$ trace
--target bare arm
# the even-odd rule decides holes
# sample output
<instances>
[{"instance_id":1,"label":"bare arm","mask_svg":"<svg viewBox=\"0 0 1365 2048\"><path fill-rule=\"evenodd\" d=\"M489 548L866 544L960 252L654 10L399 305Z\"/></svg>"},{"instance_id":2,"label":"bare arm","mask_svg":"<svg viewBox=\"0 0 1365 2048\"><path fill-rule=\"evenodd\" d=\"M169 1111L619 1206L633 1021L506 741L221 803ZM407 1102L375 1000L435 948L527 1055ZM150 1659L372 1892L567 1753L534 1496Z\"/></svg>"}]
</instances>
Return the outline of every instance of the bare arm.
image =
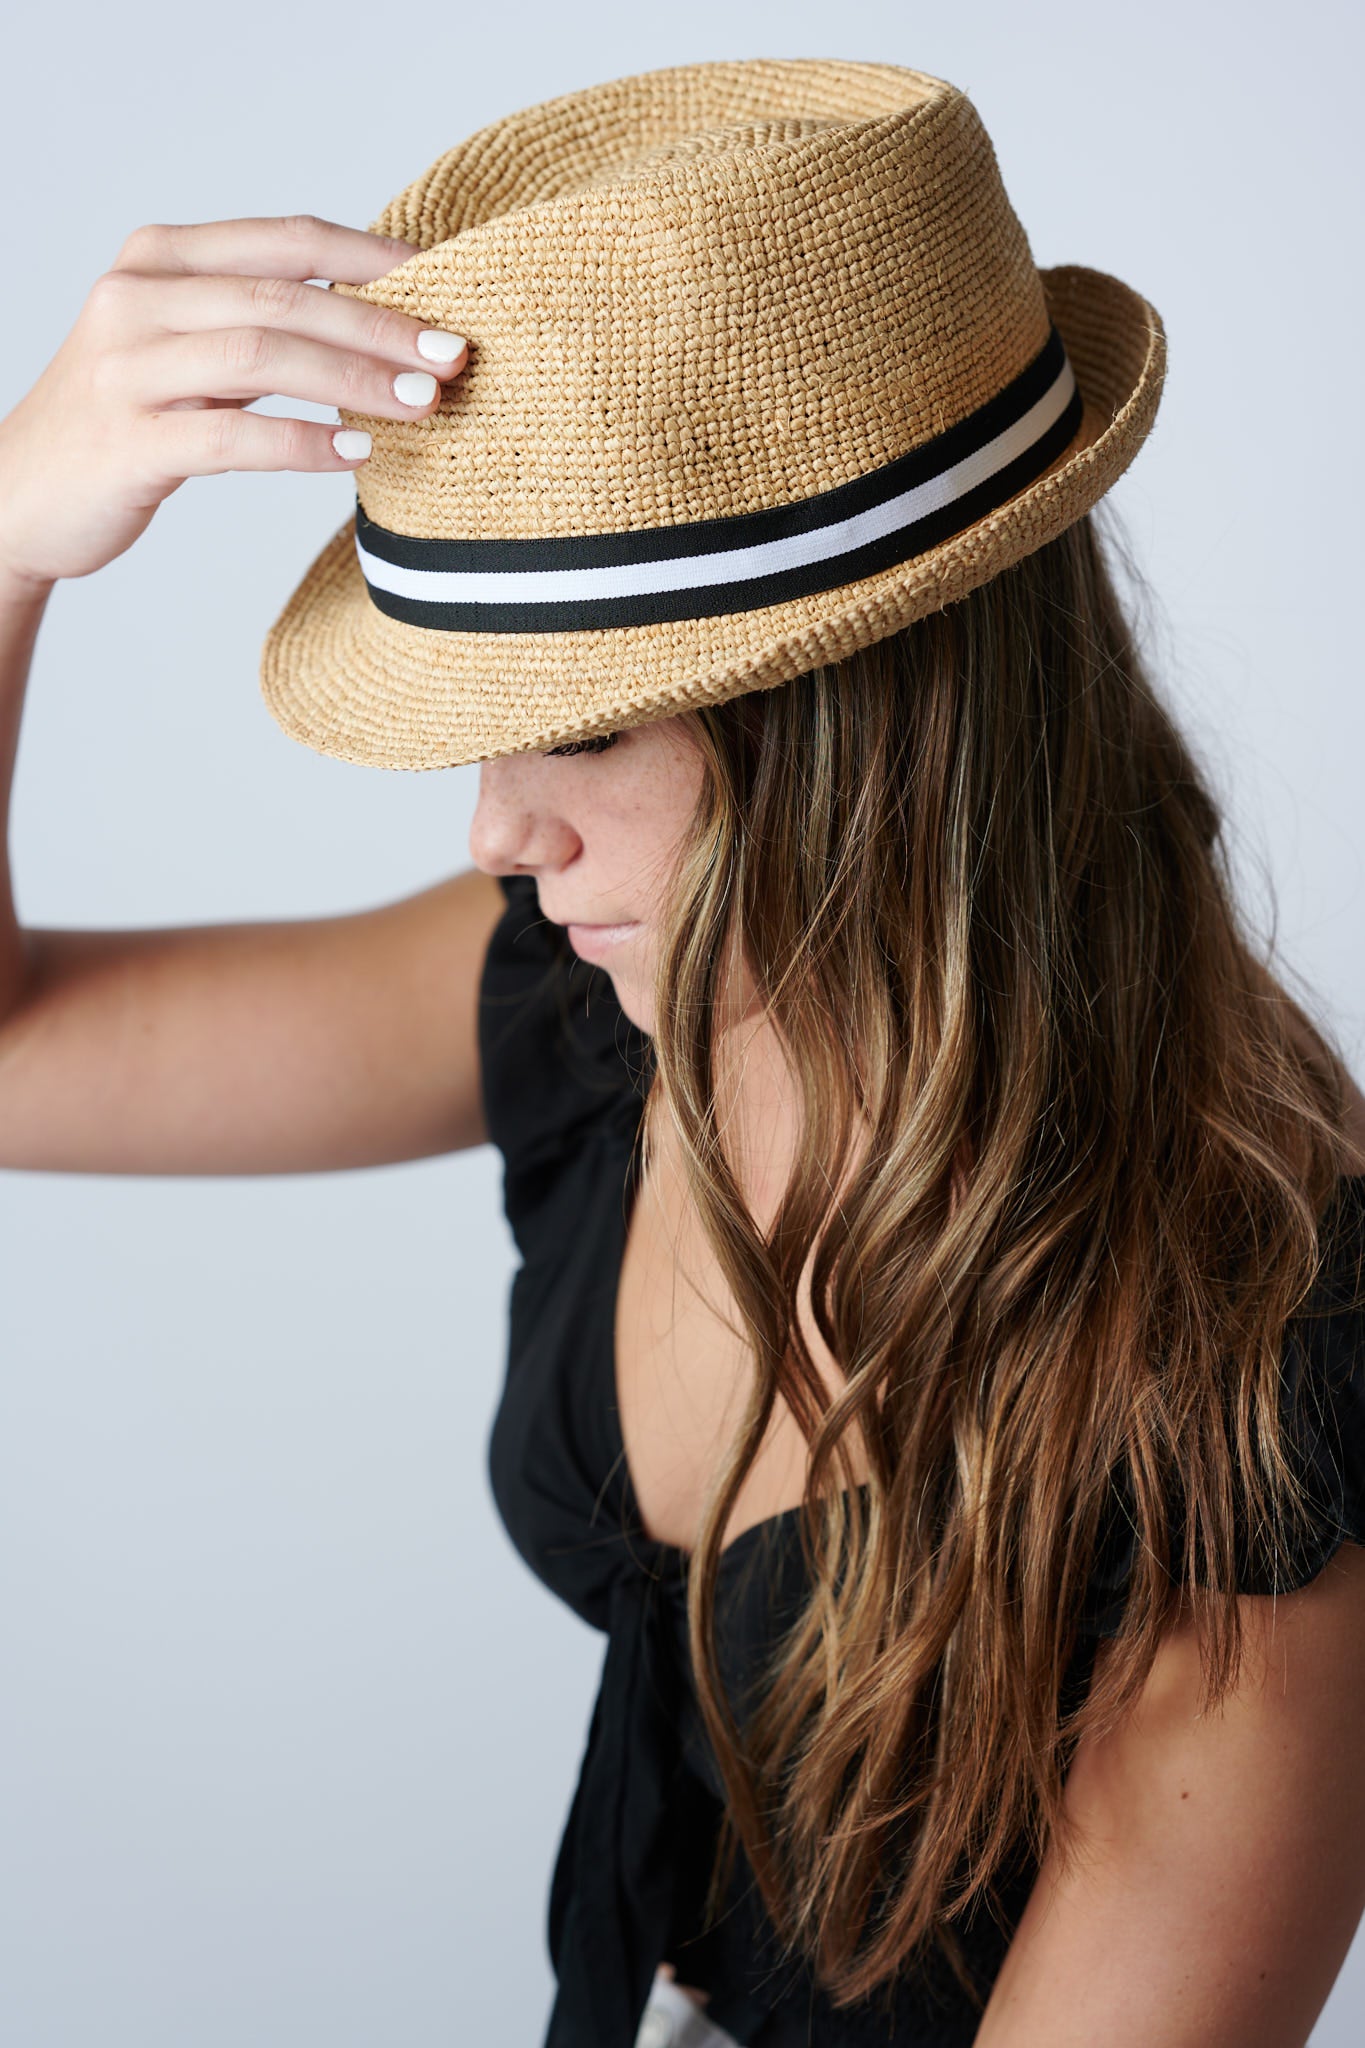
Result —
<instances>
[{"instance_id":1,"label":"bare arm","mask_svg":"<svg viewBox=\"0 0 1365 2048\"><path fill-rule=\"evenodd\" d=\"M8 803L31 661L49 594L62 578L90 575L132 545L185 478L241 469L340 470L364 458L338 455L328 425L240 409L270 391L402 418L430 412L467 358L461 338L425 333L421 319L317 288L308 279L372 280L412 253L408 245L306 215L138 228L91 291L74 327L31 391L0 422L0 1167L108 1172L221 1173L311 1171L392 1161L475 1144L483 1139L475 1020L479 970L503 898L495 881L472 869L387 907L315 920L146 931L21 930L15 914L9 863ZM435 349L430 377L411 377Z\"/></svg>"},{"instance_id":2,"label":"bare arm","mask_svg":"<svg viewBox=\"0 0 1365 2048\"><path fill-rule=\"evenodd\" d=\"M27 946L14 914L9 849L10 800L24 697L35 642L47 600L46 589L0 584L0 1019L10 1014L20 998L30 962Z\"/></svg>"},{"instance_id":3,"label":"bare arm","mask_svg":"<svg viewBox=\"0 0 1365 2048\"><path fill-rule=\"evenodd\" d=\"M313 1171L384 1163L474 1145L483 1141L476 1016L478 982L487 941L504 901L495 880L472 869L396 903L348 916L148 931L23 930L14 913L5 830L0 845L0 1167L128 1173L220 1174ZM25 683L45 597L0 579L0 823L6 816Z\"/></svg>"},{"instance_id":4,"label":"bare arm","mask_svg":"<svg viewBox=\"0 0 1365 2048\"><path fill-rule=\"evenodd\" d=\"M1244 1600L1252 1651L1245 1676L1218 1715L1197 1717L1198 1645L1190 1623L1163 1642L1136 1712L1109 1740L1077 1752L1065 1793L1079 1830L1078 1855L1066 1870L1051 1854L1045 1861L976 2036L978 2048L1253 2048L1303 2048L1350 1944L1365 1902L1365 1752L1361 1745L1360 1703L1365 1694L1365 1549L1348 1542L1311 1585L1286 1596Z\"/></svg>"},{"instance_id":5,"label":"bare arm","mask_svg":"<svg viewBox=\"0 0 1365 2048\"><path fill-rule=\"evenodd\" d=\"M1249 1649L1245 1676L1217 1716L1197 1717L1198 1641L1189 1622L1161 1644L1136 1711L1108 1741L1080 1747L1067 1779L1066 1805L1078 1828L1078 1855L1069 1866L1049 1853L995 1984L976 2041L978 2048L1303 2048L1365 1909L1365 1754L1360 1742L1360 1703L1365 1694L1365 1549L1347 1542L1313 1583L1286 1596L1242 1599ZM1365 1173L1365 1095L1347 1074L1346 1171Z\"/></svg>"},{"instance_id":6,"label":"bare arm","mask_svg":"<svg viewBox=\"0 0 1365 2048\"><path fill-rule=\"evenodd\" d=\"M0 1167L114 1173L231 1174L332 1170L427 1156L483 1143L476 1019L477 984L489 933L503 905L496 881L471 869L393 904L360 913L313 920L142 931L27 931L28 976L22 999L0 1030Z\"/></svg>"}]
</instances>

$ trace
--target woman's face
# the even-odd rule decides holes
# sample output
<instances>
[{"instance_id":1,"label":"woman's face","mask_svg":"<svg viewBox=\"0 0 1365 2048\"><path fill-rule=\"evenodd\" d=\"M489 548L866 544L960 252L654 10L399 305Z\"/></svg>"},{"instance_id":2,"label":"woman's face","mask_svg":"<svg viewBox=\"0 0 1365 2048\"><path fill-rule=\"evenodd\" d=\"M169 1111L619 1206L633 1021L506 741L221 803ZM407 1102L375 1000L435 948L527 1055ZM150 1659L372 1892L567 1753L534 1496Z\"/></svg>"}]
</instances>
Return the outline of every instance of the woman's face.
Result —
<instances>
[{"instance_id":1,"label":"woman's face","mask_svg":"<svg viewBox=\"0 0 1365 2048\"><path fill-rule=\"evenodd\" d=\"M623 1011L642 1031L653 1032L653 978L657 949L657 921L679 851L703 785L703 758L686 713L623 730L604 751L521 753L483 763L469 842L472 861L489 875L530 875L536 880L540 911L552 923L564 925L576 954L609 973Z\"/></svg>"}]
</instances>

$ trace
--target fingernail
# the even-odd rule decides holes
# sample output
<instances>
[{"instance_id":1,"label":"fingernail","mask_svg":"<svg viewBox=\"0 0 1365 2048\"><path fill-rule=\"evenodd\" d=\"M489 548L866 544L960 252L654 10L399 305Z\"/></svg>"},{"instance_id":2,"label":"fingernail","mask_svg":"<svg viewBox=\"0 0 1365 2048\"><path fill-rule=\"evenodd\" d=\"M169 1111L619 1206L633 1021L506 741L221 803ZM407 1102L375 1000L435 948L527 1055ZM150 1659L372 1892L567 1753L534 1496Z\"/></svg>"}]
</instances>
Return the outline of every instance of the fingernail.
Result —
<instances>
[{"instance_id":1,"label":"fingernail","mask_svg":"<svg viewBox=\"0 0 1365 2048\"><path fill-rule=\"evenodd\" d=\"M429 405L438 390L437 380L428 372L405 372L397 375L393 381L392 388L395 396L401 403L414 407Z\"/></svg>"},{"instance_id":2,"label":"fingernail","mask_svg":"<svg viewBox=\"0 0 1365 2048\"><path fill-rule=\"evenodd\" d=\"M426 359L442 363L454 362L466 345L464 337L442 330L428 330L419 332L416 344L418 350Z\"/></svg>"},{"instance_id":3,"label":"fingernail","mask_svg":"<svg viewBox=\"0 0 1365 2048\"><path fill-rule=\"evenodd\" d=\"M339 457L348 461L362 460L369 457L372 447L372 436L367 430L339 429L332 434L332 444Z\"/></svg>"}]
</instances>

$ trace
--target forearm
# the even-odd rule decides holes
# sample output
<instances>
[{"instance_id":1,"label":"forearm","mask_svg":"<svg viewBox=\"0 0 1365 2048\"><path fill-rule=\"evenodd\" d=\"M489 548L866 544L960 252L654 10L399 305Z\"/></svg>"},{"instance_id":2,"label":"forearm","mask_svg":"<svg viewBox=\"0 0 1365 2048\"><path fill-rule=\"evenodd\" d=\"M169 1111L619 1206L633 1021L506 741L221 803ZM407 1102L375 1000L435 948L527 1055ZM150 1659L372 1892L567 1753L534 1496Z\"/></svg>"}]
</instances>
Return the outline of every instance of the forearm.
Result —
<instances>
[{"instance_id":1,"label":"forearm","mask_svg":"<svg viewBox=\"0 0 1365 2048\"><path fill-rule=\"evenodd\" d=\"M14 579L0 569L0 1021L10 1015L19 1002L27 978L28 948L15 911L10 864L10 803L22 714L34 648L51 588Z\"/></svg>"}]
</instances>

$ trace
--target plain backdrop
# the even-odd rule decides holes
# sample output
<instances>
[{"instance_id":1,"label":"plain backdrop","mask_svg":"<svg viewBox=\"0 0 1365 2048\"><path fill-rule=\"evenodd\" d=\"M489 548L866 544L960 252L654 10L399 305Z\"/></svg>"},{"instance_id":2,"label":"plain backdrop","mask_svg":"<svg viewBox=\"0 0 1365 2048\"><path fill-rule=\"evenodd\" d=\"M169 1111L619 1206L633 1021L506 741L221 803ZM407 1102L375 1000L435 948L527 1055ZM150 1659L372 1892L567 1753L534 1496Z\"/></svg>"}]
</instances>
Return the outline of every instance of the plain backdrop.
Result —
<instances>
[{"instance_id":1,"label":"plain backdrop","mask_svg":"<svg viewBox=\"0 0 1365 2048\"><path fill-rule=\"evenodd\" d=\"M493 1150L340 1176L207 1180L0 1173L0 2039L16 2048L536 2048L551 1996L543 1925L550 1865L576 1773L603 1645L531 1579L493 1515L483 1460L502 1369L510 1247ZM28 389L135 225L307 210L362 227L451 143L518 106L633 71L711 57L832 55L903 63L952 79L976 102L1039 265L1075 260L1115 272L1153 300L1169 330L1169 381L1153 435L1111 497L1157 599L1154 646L1161 678L1230 809L1249 905L1365 1072L1364 735L1354 595L1361 560L1359 15L1352 9L1152 0L1140 11L1060 0L744 5L550 7L392 15L353 5L93 6L11 13L3 42L0 414ZM18 762L12 845L20 915L29 925L134 926L311 915L388 902L464 865L477 769L405 775L320 758L281 735L257 694L259 644L294 584L354 503L349 476L243 475L190 481L124 559L55 593L40 638ZM1323 2048L1363 2038L1365 1938L1359 1940L1313 2038ZM334 419L320 407L268 399L261 409Z\"/></svg>"}]
</instances>

